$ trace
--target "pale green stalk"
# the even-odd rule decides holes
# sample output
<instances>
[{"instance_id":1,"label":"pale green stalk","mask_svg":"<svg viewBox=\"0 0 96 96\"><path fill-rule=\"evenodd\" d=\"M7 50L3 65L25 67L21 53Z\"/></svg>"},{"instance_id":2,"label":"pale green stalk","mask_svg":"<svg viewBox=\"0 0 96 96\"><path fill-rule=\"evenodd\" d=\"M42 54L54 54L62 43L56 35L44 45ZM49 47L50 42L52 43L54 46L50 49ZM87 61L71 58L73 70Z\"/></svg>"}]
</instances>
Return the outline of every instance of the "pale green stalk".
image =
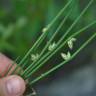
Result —
<instances>
[{"instance_id":1,"label":"pale green stalk","mask_svg":"<svg viewBox=\"0 0 96 96\"><path fill-rule=\"evenodd\" d=\"M48 48L48 47L51 43L55 37L58 33L61 28L64 24L68 18L72 11L71 9L69 12L70 13L68 13L60 24L58 28L56 30L52 36L52 38L48 41L46 45L40 54L39 58L38 59L39 61L40 58ZM26 72L26 74L31 70L28 70L35 66L35 64L37 61L33 61L35 62L31 62L33 63L29 65L28 68L26 68L23 74L20 75L24 76Z\"/></svg>"},{"instance_id":2,"label":"pale green stalk","mask_svg":"<svg viewBox=\"0 0 96 96\"><path fill-rule=\"evenodd\" d=\"M47 25L44 29L46 29L47 32L54 24L57 20L67 8L72 2L74 0L69 0L69 1L61 10L56 16L51 23Z\"/></svg>"},{"instance_id":3,"label":"pale green stalk","mask_svg":"<svg viewBox=\"0 0 96 96\"><path fill-rule=\"evenodd\" d=\"M42 60L40 59L42 61L38 62L38 66L30 71L30 73L26 75L26 79L27 78L29 77L41 67L55 54L57 53L55 52L58 52L63 46L64 48L64 46L68 41L69 39L74 37L78 35L90 27L94 24L96 24L96 21L94 21L94 22L85 27L80 30L76 32L67 39L58 47L57 48L57 49L53 51L50 55L46 54L49 56L45 56L45 54L43 58L42 56ZM46 57L48 58L45 58Z\"/></svg>"},{"instance_id":4,"label":"pale green stalk","mask_svg":"<svg viewBox=\"0 0 96 96\"><path fill-rule=\"evenodd\" d=\"M43 33L36 42L35 44L34 42L34 44L30 50L28 51L24 57L17 66L13 71L12 74L14 74L14 73L24 62L30 54L35 48L36 47L40 45L43 40L46 36L46 33Z\"/></svg>"},{"instance_id":5,"label":"pale green stalk","mask_svg":"<svg viewBox=\"0 0 96 96\"><path fill-rule=\"evenodd\" d=\"M62 43L64 39L72 29L77 23L80 19L85 13L91 5L92 4L94 0L90 0L88 4L81 13L73 23L65 33L61 39L59 40L58 44Z\"/></svg>"},{"instance_id":6,"label":"pale green stalk","mask_svg":"<svg viewBox=\"0 0 96 96\"><path fill-rule=\"evenodd\" d=\"M7 76L11 70L18 60L19 60L20 56L18 56L13 62L12 64L6 73L5 76Z\"/></svg>"},{"instance_id":7,"label":"pale green stalk","mask_svg":"<svg viewBox=\"0 0 96 96\"><path fill-rule=\"evenodd\" d=\"M12 73L12 74L20 67L30 54L35 48L36 47L37 47L41 44L45 37L46 37L47 33L46 31L47 31L52 27L56 21L62 14L71 3L73 0L70 0L61 10L56 16L50 24L45 28L43 28L48 30L45 31L46 30L42 30L44 31L43 33L32 47L26 54L23 59L22 59L18 65L14 70Z\"/></svg>"},{"instance_id":8,"label":"pale green stalk","mask_svg":"<svg viewBox=\"0 0 96 96\"><path fill-rule=\"evenodd\" d=\"M77 51L71 56L71 58L65 61L64 61L53 68L43 74L40 74L42 75L38 77L29 83L31 85L35 83L46 76L55 71L61 67L65 64L67 63L75 57L76 57L79 52L83 49L96 37L96 33L90 37Z\"/></svg>"},{"instance_id":9,"label":"pale green stalk","mask_svg":"<svg viewBox=\"0 0 96 96\"><path fill-rule=\"evenodd\" d=\"M19 74L23 73L24 67L28 64L28 60L26 60L22 66L21 66L19 70L18 68L18 74L21 75ZM22 77L23 77L23 76L22 75Z\"/></svg>"},{"instance_id":10,"label":"pale green stalk","mask_svg":"<svg viewBox=\"0 0 96 96\"><path fill-rule=\"evenodd\" d=\"M72 29L76 24L83 15L87 10L93 2L93 0L91 0L85 8L77 18L69 28L65 33L63 36L62 38L61 36L61 38L57 44L58 47L61 43L62 43L64 39ZM39 67L36 65L40 64L38 63L39 61L33 66L35 66ZM44 56L45 57L49 55L47 52L48 55ZM31 68L31 72L32 70L34 68ZM41 59L40 60L41 62Z\"/></svg>"}]
</instances>

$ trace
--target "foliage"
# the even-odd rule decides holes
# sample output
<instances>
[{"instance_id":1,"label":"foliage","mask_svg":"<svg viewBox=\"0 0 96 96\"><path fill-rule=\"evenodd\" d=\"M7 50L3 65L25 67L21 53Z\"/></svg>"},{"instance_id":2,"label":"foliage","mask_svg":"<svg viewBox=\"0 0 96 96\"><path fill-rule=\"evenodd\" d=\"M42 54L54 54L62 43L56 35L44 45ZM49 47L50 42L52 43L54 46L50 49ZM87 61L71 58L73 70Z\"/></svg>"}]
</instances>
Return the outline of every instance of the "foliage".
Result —
<instances>
[{"instance_id":1,"label":"foliage","mask_svg":"<svg viewBox=\"0 0 96 96\"><path fill-rule=\"evenodd\" d=\"M12 53L14 57L15 56L19 55L20 56L25 54L26 55L20 58L22 58L18 64L18 66L13 70L12 74L20 67L23 69L19 69L18 74L24 78L26 80L28 80L28 85L31 85L35 83L44 77L48 75L64 65L75 57L76 57L78 53L90 43L96 36L95 28L91 27L96 24L95 15L96 14L89 14L93 11L93 5L89 10L89 7L96 1L92 0L86 1L85 4L87 1L87 6L83 8L79 7L82 5L79 5L80 1L78 0L71 0L69 1L65 0L66 4L62 9L58 7L62 5L62 1L56 1L46 0L46 5L43 0L38 2L35 1L37 0L31 1L25 1L21 0L21 1L17 0L17 1L14 0L10 2L12 6L11 6L10 10L1 10L1 14L3 12L0 17L1 18L0 33L0 42L1 42L0 46L0 50L3 51ZM34 75L33 74L40 70L42 66L44 66L47 62L51 60L51 57L53 61L55 57L56 56L61 57L61 58L60 62L55 65L51 65L52 68L50 68L45 72L41 74L41 73L32 80L30 81L31 76L34 77ZM74 48L76 42L78 48ZM6 75L7 75L10 70L11 69L9 69ZM90 27L90 31L92 32L88 32ZM48 25L46 26L43 28L44 25ZM88 30L87 32L83 32L87 30ZM87 37L85 39L84 35L85 36ZM15 60L18 61L18 58ZM14 64L14 63L11 67L12 68ZM57 11L59 11L58 15ZM84 37L84 39L80 39ZM37 4L36 5L36 6L33 5ZM42 30L42 32L39 31ZM80 43L77 42L80 41ZM29 51L26 50L30 49L29 50ZM27 53L24 52L28 51L27 52ZM21 71L24 70L23 72Z\"/></svg>"}]
</instances>

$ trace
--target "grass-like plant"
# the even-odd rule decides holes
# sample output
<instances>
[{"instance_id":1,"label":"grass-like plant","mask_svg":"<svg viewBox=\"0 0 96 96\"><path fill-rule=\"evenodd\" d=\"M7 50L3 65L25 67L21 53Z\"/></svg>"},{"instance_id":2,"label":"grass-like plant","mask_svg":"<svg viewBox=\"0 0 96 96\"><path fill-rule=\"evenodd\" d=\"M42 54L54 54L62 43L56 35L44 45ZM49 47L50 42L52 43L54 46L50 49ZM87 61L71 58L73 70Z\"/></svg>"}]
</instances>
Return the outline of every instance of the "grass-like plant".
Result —
<instances>
[{"instance_id":1,"label":"grass-like plant","mask_svg":"<svg viewBox=\"0 0 96 96\"><path fill-rule=\"evenodd\" d=\"M96 38L96 32L90 32L92 33L90 37L79 46L75 51L73 51L74 45L78 40L78 36L82 36L80 35L86 32L83 31L85 31L91 27L96 24L96 20L91 23L80 29L76 32L72 32L72 30L80 20L94 1L95 0L90 0L88 4L83 10L80 14L71 25L67 30L60 38L56 43L55 39L56 37L60 32L60 30L63 26L72 12L73 8L72 10L73 7L68 11L54 33L50 38L50 40L49 40L41 51L42 52L38 53L34 54L34 53L39 47L45 39L48 34L50 31L50 30L54 25L54 24L62 15L68 8L74 0L69 0L67 4L61 10L53 20L53 21L44 28L43 28L41 36L38 39L30 49L25 55L22 59L17 65L16 67L11 74L14 74L18 69L18 74L27 82L28 86L31 86L39 81L43 78L52 73L61 67L66 64L77 56L78 53L83 49L95 38ZM62 62L56 65L52 68L36 77L36 78L32 80L30 79L34 74L35 73L39 70L45 65L46 67L46 62L48 62L52 57L58 53L58 52L62 59ZM66 45L68 49L69 50L65 53L66 52L60 52L61 49L65 47ZM8 72L6 72L5 76L8 75L8 74L15 63L13 63L13 65L9 68ZM19 57L18 57L15 62L18 61ZM28 64L29 61L33 63ZM30 95L28 96L31 96L33 93ZM72 33L71 34L71 35L68 34Z\"/></svg>"}]
</instances>

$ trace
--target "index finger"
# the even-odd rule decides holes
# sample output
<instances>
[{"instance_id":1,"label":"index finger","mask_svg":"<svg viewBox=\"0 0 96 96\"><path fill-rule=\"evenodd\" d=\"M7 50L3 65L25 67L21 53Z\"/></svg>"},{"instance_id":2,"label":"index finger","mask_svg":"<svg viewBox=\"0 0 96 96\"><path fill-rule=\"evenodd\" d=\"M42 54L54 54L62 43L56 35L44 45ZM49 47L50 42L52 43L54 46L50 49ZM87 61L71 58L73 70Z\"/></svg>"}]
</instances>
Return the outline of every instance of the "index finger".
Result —
<instances>
[{"instance_id":1,"label":"index finger","mask_svg":"<svg viewBox=\"0 0 96 96\"><path fill-rule=\"evenodd\" d=\"M0 54L0 75L3 76L4 76L10 67L12 66L13 62L13 61L1 53ZM12 67L11 71L15 69L14 68L16 67L16 65L15 63L13 67Z\"/></svg>"}]
</instances>

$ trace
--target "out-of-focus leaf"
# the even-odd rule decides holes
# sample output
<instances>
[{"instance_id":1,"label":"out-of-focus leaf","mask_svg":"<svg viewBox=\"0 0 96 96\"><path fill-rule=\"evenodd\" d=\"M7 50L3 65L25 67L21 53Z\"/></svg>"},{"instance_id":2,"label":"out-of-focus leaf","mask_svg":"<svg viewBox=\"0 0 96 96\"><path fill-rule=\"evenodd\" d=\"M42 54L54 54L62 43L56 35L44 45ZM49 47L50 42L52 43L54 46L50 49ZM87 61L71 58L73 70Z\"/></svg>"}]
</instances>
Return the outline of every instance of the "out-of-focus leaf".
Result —
<instances>
[{"instance_id":1,"label":"out-of-focus leaf","mask_svg":"<svg viewBox=\"0 0 96 96\"><path fill-rule=\"evenodd\" d=\"M18 21L17 19L15 26L18 28L22 28L26 25L27 21L27 18L23 17L21 17L21 19L20 17Z\"/></svg>"},{"instance_id":2,"label":"out-of-focus leaf","mask_svg":"<svg viewBox=\"0 0 96 96\"><path fill-rule=\"evenodd\" d=\"M9 24L11 25L8 25L8 27L6 27L5 31L3 33L3 39L8 39L12 34L14 29L14 25L13 24Z\"/></svg>"}]
</instances>

